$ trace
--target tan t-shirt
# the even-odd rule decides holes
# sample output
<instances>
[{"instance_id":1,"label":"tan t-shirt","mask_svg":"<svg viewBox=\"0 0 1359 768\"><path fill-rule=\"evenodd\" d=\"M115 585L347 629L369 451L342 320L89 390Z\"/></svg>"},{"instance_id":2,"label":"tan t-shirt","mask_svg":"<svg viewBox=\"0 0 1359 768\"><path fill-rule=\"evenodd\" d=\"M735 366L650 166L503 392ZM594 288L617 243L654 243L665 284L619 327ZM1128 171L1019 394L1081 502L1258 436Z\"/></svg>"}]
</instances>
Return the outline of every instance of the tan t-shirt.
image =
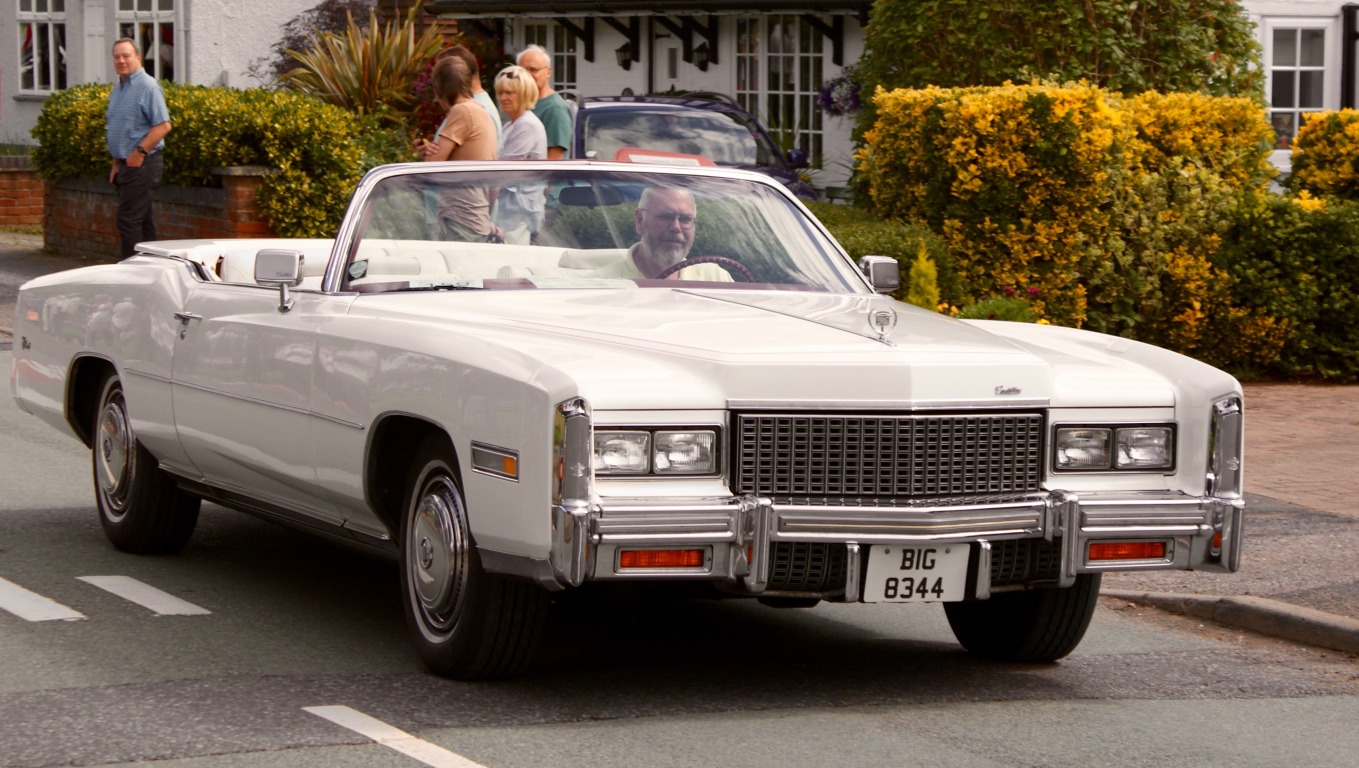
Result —
<instances>
[{"instance_id":1,"label":"tan t-shirt","mask_svg":"<svg viewBox=\"0 0 1359 768\"><path fill-rule=\"evenodd\" d=\"M466 100L453 106L439 135L455 145L448 160L492 160L496 158L497 138L494 125L486 111L474 101ZM491 201L487 189L480 187L467 187L445 192L440 201L439 214L442 220L457 226L452 233L459 239L483 239L493 230L490 215Z\"/></svg>"}]
</instances>

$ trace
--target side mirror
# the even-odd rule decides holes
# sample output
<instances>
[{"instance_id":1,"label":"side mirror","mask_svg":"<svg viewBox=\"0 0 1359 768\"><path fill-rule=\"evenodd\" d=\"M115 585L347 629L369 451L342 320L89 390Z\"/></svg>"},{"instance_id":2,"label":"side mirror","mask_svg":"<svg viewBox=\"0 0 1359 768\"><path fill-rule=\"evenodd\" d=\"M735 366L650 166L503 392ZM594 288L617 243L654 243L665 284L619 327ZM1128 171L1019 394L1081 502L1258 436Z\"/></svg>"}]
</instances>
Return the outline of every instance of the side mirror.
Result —
<instances>
[{"instance_id":1,"label":"side mirror","mask_svg":"<svg viewBox=\"0 0 1359 768\"><path fill-rule=\"evenodd\" d=\"M294 303L289 294L288 288L300 285L303 279L302 270L304 255L298 251L279 249L262 249L256 255L254 277L257 284L269 287L278 287L280 292L278 308L280 312L288 312Z\"/></svg>"},{"instance_id":2,"label":"side mirror","mask_svg":"<svg viewBox=\"0 0 1359 768\"><path fill-rule=\"evenodd\" d=\"M805 168L809 166L809 154L805 149L793 148L786 151L786 159L791 168L796 169Z\"/></svg>"},{"instance_id":3,"label":"side mirror","mask_svg":"<svg viewBox=\"0 0 1359 768\"><path fill-rule=\"evenodd\" d=\"M868 279L877 294L887 294L900 289L900 277L898 261L890 257L878 255L868 255L861 258L858 263L859 269Z\"/></svg>"}]
</instances>

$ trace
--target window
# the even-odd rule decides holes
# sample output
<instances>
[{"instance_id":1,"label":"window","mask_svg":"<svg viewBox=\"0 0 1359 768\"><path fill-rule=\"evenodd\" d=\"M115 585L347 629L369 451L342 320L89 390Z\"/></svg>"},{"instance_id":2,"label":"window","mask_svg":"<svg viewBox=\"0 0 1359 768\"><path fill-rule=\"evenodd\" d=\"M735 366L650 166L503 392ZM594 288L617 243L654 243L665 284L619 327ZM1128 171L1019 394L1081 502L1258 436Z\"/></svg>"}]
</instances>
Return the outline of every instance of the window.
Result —
<instances>
[{"instance_id":1,"label":"window","mask_svg":"<svg viewBox=\"0 0 1359 768\"><path fill-rule=\"evenodd\" d=\"M524 28L525 45L536 44L548 51L551 58L552 74L551 85L554 90L574 90L577 86L577 41L566 28L556 24L527 24Z\"/></svg>"},{"instance_id":2,"label":"window","mask_svg":"<svg viewBox=\"0 0 1359 768\"><path fill-rule=\"evenodd\" d=\"M812 165L817 168L822 164L824 137L823 114L817 103L818 93L824 79L823 38L820 32L794 14L737 18L737 100L742 106L762 120L782 151L798 147L808 151Z\"/></svg>"},{"instance_id":3,"label":"window","mask_svg":"<svg viewBox=\"0 0 1359 768\"><path fill-rule=\"evenodd\" d=\"M119 36L134 39L142 53L143 66L147 73L161 80L172 81L176 80L174 59L175 47L175 0L118 0L117 20Z\"/></svg>"},{"instance_id":4,"label":"window","mask_svg":"<svg viewBox=\"0 0 1359 768\"><path fill-rule=\"evenodd\" d=\"M21 93L46 94L67 88L65 0L19 0L18 7L19 65L20 76L19 89Z\"/></svg>"},{"instance_id":5,"label":"window","mask_svg":"<svg viewBox=\"0 0 1359 768\"><path fill-rule=\"evenodd\" d=\"M1319 19L1317 23L1295 20L1291 22L1277 21L1267 24L1265 36L1265 60L1268 65L1270 119L1276 134L1276 150L1289 150L1305 114L1333 108L1332 82L1336 79L1327 71L1332 23Z\"/></svg>"}]
</instances>

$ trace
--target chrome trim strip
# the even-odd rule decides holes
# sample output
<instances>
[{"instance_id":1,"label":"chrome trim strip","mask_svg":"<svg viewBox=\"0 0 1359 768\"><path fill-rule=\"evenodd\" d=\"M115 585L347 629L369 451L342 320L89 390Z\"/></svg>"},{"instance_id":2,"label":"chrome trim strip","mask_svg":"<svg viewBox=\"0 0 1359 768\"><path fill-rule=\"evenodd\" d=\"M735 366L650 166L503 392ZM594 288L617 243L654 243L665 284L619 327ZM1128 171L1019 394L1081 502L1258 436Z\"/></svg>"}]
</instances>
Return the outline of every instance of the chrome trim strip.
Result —
<instances>
[{"instance_id":1,"label":"chrome trim strip","mask_svg":"<svg viewBox=\"0 0 1359 768\"><path fill-rule=\"evenodd\" d=\"M829 411L850 412L857 410L889 410L902 412L907 414L925 411L964 409L1004 410L1046 408L1050 406L1050 398L1027 398L1023 399L989 400L911 400L882 401L876 400L826 402L816 401L743 399L727 400L727 409L758 411L792 409L817 412Z\"/></svg>"},{"instance_id":2,"label":"chrome trim strip","mask_svg":"<svg viewBox=\"0 0 1359 768\"><path fill-rule=\"evenodd\" d=\"M174 386L190 389L229 399L319 419L361 431L367 428L364 424L350 421L315 411L311 409L285 405L278 403L245 396L198 384L178 379L163 379L154 376L158 380L167 382Z\"/></svg>"},{"instance_id":3,"label":"chrome trim strip","mask_svg":"<svg viewBox=\"0 0 1359 768\"><path fill-rule=\"evenodd\" d=\"M856 542L847 542L846 547L846 571L845 602L858 602L862 596L862 580L861 576L863 555L860 545Z\"/></svg>"}]
</instances>

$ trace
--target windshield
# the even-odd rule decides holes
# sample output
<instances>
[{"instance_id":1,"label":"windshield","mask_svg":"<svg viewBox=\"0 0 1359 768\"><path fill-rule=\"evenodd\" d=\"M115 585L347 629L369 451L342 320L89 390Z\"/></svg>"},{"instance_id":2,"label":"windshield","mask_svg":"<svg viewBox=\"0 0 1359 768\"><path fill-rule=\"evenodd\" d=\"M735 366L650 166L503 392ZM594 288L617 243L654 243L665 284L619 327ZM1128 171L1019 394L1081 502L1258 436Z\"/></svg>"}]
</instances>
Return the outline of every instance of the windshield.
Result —
<instances>
[{"instance_id":1,"label":"windshield","mask_svg":"<svg viewBox=\"0 0 1359 768\"><path fill-rule=\"evenodd\" d=\"M866 292L867 288L843 253L812 224L805 212L767 183L679 173L620 172L568 164L567 170L436 170L399 174L380 179L361 203L359 224L350 245L340 288L367 291L477 289L674 287L683 282L711 287Z\"/></svg>"},{"instance_id":2,"label":"windshield","mask_svg":"<svg viewBox=\"0 0 1359 768\"><path fill-rule=\"evenodd\" d=\"M756 128L743 122L736 113L687 109L613 109L598 108L584 110L580 116L584 157L603 160L616 160L621 149L632 148L705 156L720 166L780 166L777 153L764 141Z\"/></svg>"}]
</instances>

